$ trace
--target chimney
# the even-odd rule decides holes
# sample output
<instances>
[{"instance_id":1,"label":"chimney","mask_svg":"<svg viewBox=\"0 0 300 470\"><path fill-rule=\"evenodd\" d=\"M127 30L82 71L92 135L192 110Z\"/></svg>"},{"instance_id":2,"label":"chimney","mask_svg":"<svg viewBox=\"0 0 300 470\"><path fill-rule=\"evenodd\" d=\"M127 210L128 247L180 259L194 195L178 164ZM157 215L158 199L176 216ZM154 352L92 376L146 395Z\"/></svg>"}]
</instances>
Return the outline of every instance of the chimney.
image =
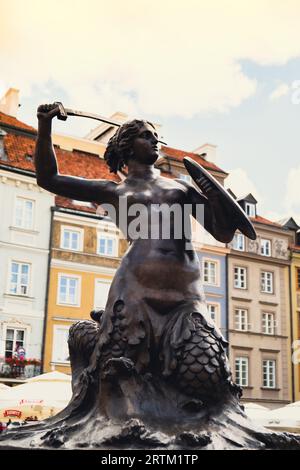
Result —
<instances>
[{"instance_id":1,"label":"chimney","mask_svg":"<svg viewBox=\"0 0 300 470\"><path fill-rule=\"evenodd\" d=\"M17 117L17 114L19 106L19 90L14 88L9 88L7 92L5 94L0 100L0 111L4 113L13 117Z\"/></svg>"},{"instance_id":2,"label":"chimney","mask_svg":"<svg viewBox=\"0 0 300 470\"><path fill-rule=\"evenodd\" d=\"M207 160L213 163L216 163L217 157L216 152L217 154L217 146L212 144L206 143L195 149L193 152L194 153L201 156Z\"/></svg>"}]
</instances>

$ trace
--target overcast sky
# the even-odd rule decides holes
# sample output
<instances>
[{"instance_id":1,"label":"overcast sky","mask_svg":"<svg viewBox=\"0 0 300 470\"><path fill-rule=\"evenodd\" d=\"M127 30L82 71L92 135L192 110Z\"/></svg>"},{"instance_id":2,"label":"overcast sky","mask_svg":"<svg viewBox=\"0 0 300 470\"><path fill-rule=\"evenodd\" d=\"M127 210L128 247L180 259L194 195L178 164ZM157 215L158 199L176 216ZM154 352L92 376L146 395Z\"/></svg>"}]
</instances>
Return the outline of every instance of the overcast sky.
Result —
<instances>
[{"instance_id":1,"label":"overcast sky","mask_svg":"<svg viewBox=\"0 0 300 470\"><path fill-rule=\"evenodd\" d=\"M259 212L274 219L290 215L295 216L300 224L300 36L300 0L149 0L0 0L0 96L11 86L21 90L21 105L19 118L36 126L35 110L39 103L61 100L67 106L108 115L118 110L135 117L141 117L161 123L163 136L170 146L191 150L206 142L217 144L218 165L231 173L227 183L239 196L251 191L259 201ZM94 121L73 118L64 123L55 121L55 131L83 136L95 125Z\"/></svg>"}]
</instances>

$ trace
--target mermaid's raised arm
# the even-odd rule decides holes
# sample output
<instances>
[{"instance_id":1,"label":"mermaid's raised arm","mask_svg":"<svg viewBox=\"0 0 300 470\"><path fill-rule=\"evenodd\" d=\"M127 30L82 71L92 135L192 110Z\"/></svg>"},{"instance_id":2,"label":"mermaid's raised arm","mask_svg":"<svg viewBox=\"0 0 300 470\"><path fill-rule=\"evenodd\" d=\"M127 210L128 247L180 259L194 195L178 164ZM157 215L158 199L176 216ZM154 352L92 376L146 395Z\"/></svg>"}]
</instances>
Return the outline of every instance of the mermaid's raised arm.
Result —
<instances>
[{"instance_id":1,"label":"mermaid's raised arm","mask_svg":"<svg viewBox=\"0 0 300 470\"><path fill-rule=\"evenodd\" d=\"M57 160L53 146L51 136L52 118L58 114L58 107L54 105L39 105L37 116L39 122L35 153L35 158L36 176L38 184L43 188L58 195L82 201L102 203L112 203L115 198L115 193L117 184L113 181L88 179L60 174L58 170Z\"/></svg>"}]
</instances>

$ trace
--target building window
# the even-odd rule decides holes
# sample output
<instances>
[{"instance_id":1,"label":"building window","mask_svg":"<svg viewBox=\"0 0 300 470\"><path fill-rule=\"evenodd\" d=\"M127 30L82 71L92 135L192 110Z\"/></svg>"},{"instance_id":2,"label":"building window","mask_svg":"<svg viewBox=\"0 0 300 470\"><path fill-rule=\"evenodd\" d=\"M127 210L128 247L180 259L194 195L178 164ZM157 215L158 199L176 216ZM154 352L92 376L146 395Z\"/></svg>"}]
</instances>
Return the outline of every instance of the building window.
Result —
<instances>
[{"instance_id":1,"label":"building window","mask_svg":"<svg viewBox=\"0 0 300 470\"><path fill-rule=\"evenodd\" d=\"M262 273L261 271L261 292L266 293L273 293L273 273L271 272L267 272L263 271Z\"/></svg>"},{"instance_id":2,"label":"building window","mask_svg":"<svg viewBox=\"0 0 300 470\"><path fill-rule=\"evenodd\" d=\"M249 371L249 359L246 357L237 357L235 360L235 380L237 385L244 387L248 386L249 380L248 381Z\"/></svg>"},{"instance_id":3,"label":"building window","mask_svg":"<svg viewBox=\"0 0 300 470\"><path fill-rule=\"evenodd\" d=\"M245 205L245 210L246 214L250 217L255 217L256 215L255 204L249 203L246 202Z\"/></svg>"},{"instance_id":4,"label":"building window","mask_svg":"<svg viewBox=\"0 0 300 470\"><path fill-rule=\"evenodd\" d=\"M18 197L16 198L15 213L15 226L21 228L31 230L29 229L33 229L34 204L34 201L29 199Z\"/></svg>"},{"instance_id":5,"label":"building window","mask_svg":"<svg viewBox=\"0 0 300 470\"><path fill-rule=\"evenodd\" d=\"M79 290L80 288L80 278L66 275L61 275L60 273L59 277L58 294L58 304L63 304L79 306L80 302L79 300L80 296Z\"/></svg>"},{"instance_id":6,"label":"building window","mask_svg":"<svg viewBox=\"0 0 300 470\"><path fill-rule=\"evenodd\" d=\"M248 331L249 327L248 320L248 311L245 309L235 309L235 329L241 331Z\"/></svg>"},{"instance_id":7,"label":"building window","mask_svg":"<svg viewBox=\"0 0 300 470\"><path fill-rule=\"evenodd\" d=\"M61 248L69 250L80 251L82 251L83 247L83 235L82 230L78 230L71 228L62 227L61 234Z\"/></svg>"},{"instance_id":8,"label":"building window","mask_svg":"<svg viewBox=\"0 0 300 470\"><path fill-rule=\"evenodd\" d=\"M264 360L263 363L263 387L266 388L275 388L276 386L276 361L274 360Z\"/></svg>"},{"instance_id":9,"label":"building window","mask_svg":"<svg viewBox=\"0 0 300 470\"><path fill-rule=\"evenodd\" d=\"M213 322L220 328L221 327L220 316L220 306L219 304L207 303L207 306L208 314Z\"/></svg>"},{"instance_id":10,"label":"building window","mask_svg":"<svg viewBox=\"0 0 300 470\"><path fill-rule=\"evenodd\" d=\"M234 270L234 287L237 288L242 289L246 289L247 287L247 272L246 268L240 267L235 267Z\"/></svg>"},{"instance_id":11,"label":"building window","mask_svg":"<svg viewBox=\"0 0 300 470\"><path fill-rule=\"evenodd\" d=\"M179 179L189 183L193 182L192 181L191 176L187 174L180 173L179 175Z\"/></svg>"},{"instance_id":12,"label":"building window","mask_svg":"<svg viewBox=\"0 0 300 470\"><path fill-rule=\"evenodd\" d=\"M208 313L211 319L211 320L215 322L216 320L216 312L217 314L216 310L217 308L215 304L207 304Z\"/></svg>"},{"instance_id":13,"label":"building window","mask_svg":"<svg viewBox=\"0 0 300 470\"><path fill-rule=\"evenodd\" d=\"M240 251L244 251L245 249L245 239L244 235L240 233L236 233L234 236L233 241L233 249Z\"/></svg>"},{"instance_id":14,"label":"building window","mask_svg":"<svg viewBox=\"0 0 300 470\"><path fill-rule=\"evenodd\" d=\"M299 290L300 290L300 268L296 268L296 289Z\"/></svg>"},{"instance_id":15,"label":"building window","mask_svg":"<svg viewBox=\"0 0 300 470\"><path fill-rule=\"evenodd\" d=\"M7 328L6 332L5 345L5 358L11 358L18 347L20 346L24 347L25 345L25 330L23 329Z\"/></svg>"},{"instance_id":16,"label":"building window","mask_svg":"<svg viewBox=\"0 0 300 470\"><path fill-rule=\"evenodd\" d=\"M5 151L4 140L5 135L7 134L4 130L0 129L0 159L6 161L7 161L7 155Z\"/></svg>"},{"instance_id":17,"label":"building window","mask_svg":"<svg viewBox=\"0 0 300 470\"><path fill-rule=\"evenodd\" d=\"M204 274L203 279L205 284L213 285L217 285L217 262L213 261L204 260L203 263L203 270Z\"/></svg>"},{"instance_id":18,"label":"building window","mask_svg":"<svg viewBox=\"0 0 300 470\"><path fill-rule=\"evenodd\" d=\"M69 358L68 341L69 331L69 327L65 326L60 326L54 325L53 340L52 361L55 362L64 363L68 363L70 359Z\"/></svg>"},{"instance_id":19,"label":"building window","mask_svg":"<svg viewBox=\"0 0 300 470\"><path fill-rule=\"evenodd\" d=\"M103 309L105 308L111 283L110 281L106 281L102 279L96 279L95 282L94 306L94 309L99 310Z\"/></svg>"},{"instance_id":20,"label":"building window","mask_svg":"<svg viewBox=\"0 0 300 470\"><path fill-rule=\"evenodd\" d=\"M111 237L101 234L102 235L98 235L98 242L97 253L101 255L116 257L118 256L118 252L117 239L116 237Z\"/></svg>"},{"instance_id":21,"label":"building window","mask_svg":"<svg viewBox=\"0 0 300 470\"><path fill-rule=\"evenodd\" d=\"M29 283L30 265L26 263L12 261L11 265L10 282L10 288L9 290L10 294L21 295L25 296L29 295Z\"/></svg>"},{"instance_id":22,"label":"building window","mask_svg":"<svg viewBox=\"0 0 300 470\"><path fill-rule=\"evenodd\" d=\"M274 335L275 333L275 328L276 324L275 321L275 317L274 313L268 313L264 312L262 315L262 332L265 334L270 335Z\"/></svg>"},{"instance_id":23,"label":"building window","mask_svg":"<svg viewBox=\"0 0 300 470\"><path fill-rule=\"evenodd\" d=\"M261 239L261 255L266 256L271 256L271 241L267 239Z\"/></svg>"}]
</instances>

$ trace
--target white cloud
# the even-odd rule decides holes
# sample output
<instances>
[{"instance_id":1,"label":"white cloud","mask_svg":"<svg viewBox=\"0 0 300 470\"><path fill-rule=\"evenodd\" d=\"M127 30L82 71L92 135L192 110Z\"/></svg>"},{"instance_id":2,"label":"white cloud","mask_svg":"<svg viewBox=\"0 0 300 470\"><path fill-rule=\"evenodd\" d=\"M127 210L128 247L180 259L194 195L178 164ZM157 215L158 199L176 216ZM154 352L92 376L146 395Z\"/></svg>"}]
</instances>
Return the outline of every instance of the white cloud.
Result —
<instances>
[{"instance_id":1,"label":"white cloud","mask_svg":"<svg viewBox=\"0 0 300 470\"><path fill-rule=\"evenodd\" d=\"M11 86L20 87L23 95L32 96L36 93L36 87L51 81L68 93L69 101L67 105L76 106L103 114L121 110L129 114L144 115L154 113L164 116L183 116L187 118L202 112L223 112L237 106L255 93L257 86L255 79L248 77L240 65L239 60L248 59L260 64L282 64L292 58L300 55L300 30L298 23L300 4L298 0L288 0L284 2L273 0L245 2L212 0L189 0L182 2L171 0L112 0L108 2L100 0L11 0L1 3L1 17L6 19L4 29L0 28L0 56L3 67L1 71L2 79Z\"/></svg>"},{"instance_id":2,"label":"white cloud","mask_svg":"<svg viewBox=\"0 0 300 470\"><path fill-rule=\"evenodd\" d=\"M289 212L300 219L300 164L298 167L290 169L288 174L286 187L285 204L286 207Z\"/></svg>"},{"instance_id":3,"label":"white cloud","mask_svg":"<svg viewBox=\"0 0 300 470\"><path fill-rule=\"evenodd\" d=\"M288 94L290 90L290 86L285 83L281 83L276 87L270 95L269 97L271 101L277 100L278 99Z\"/></svg>"},{"instance_id":4,"label":"white cloud","mask_svg":"<svg viewBox=\"0 0 300 470\"><path fill-rule=\"evenodd\" d=\"M263 198L253 182L247 174L246 171L240 168L237 168L229 171L229 176L226 178L225 183L226 188L230 188L238 198L248 195L250 192L258 202L259 205L263 204Z\"/></svg>"}]
</instances>

